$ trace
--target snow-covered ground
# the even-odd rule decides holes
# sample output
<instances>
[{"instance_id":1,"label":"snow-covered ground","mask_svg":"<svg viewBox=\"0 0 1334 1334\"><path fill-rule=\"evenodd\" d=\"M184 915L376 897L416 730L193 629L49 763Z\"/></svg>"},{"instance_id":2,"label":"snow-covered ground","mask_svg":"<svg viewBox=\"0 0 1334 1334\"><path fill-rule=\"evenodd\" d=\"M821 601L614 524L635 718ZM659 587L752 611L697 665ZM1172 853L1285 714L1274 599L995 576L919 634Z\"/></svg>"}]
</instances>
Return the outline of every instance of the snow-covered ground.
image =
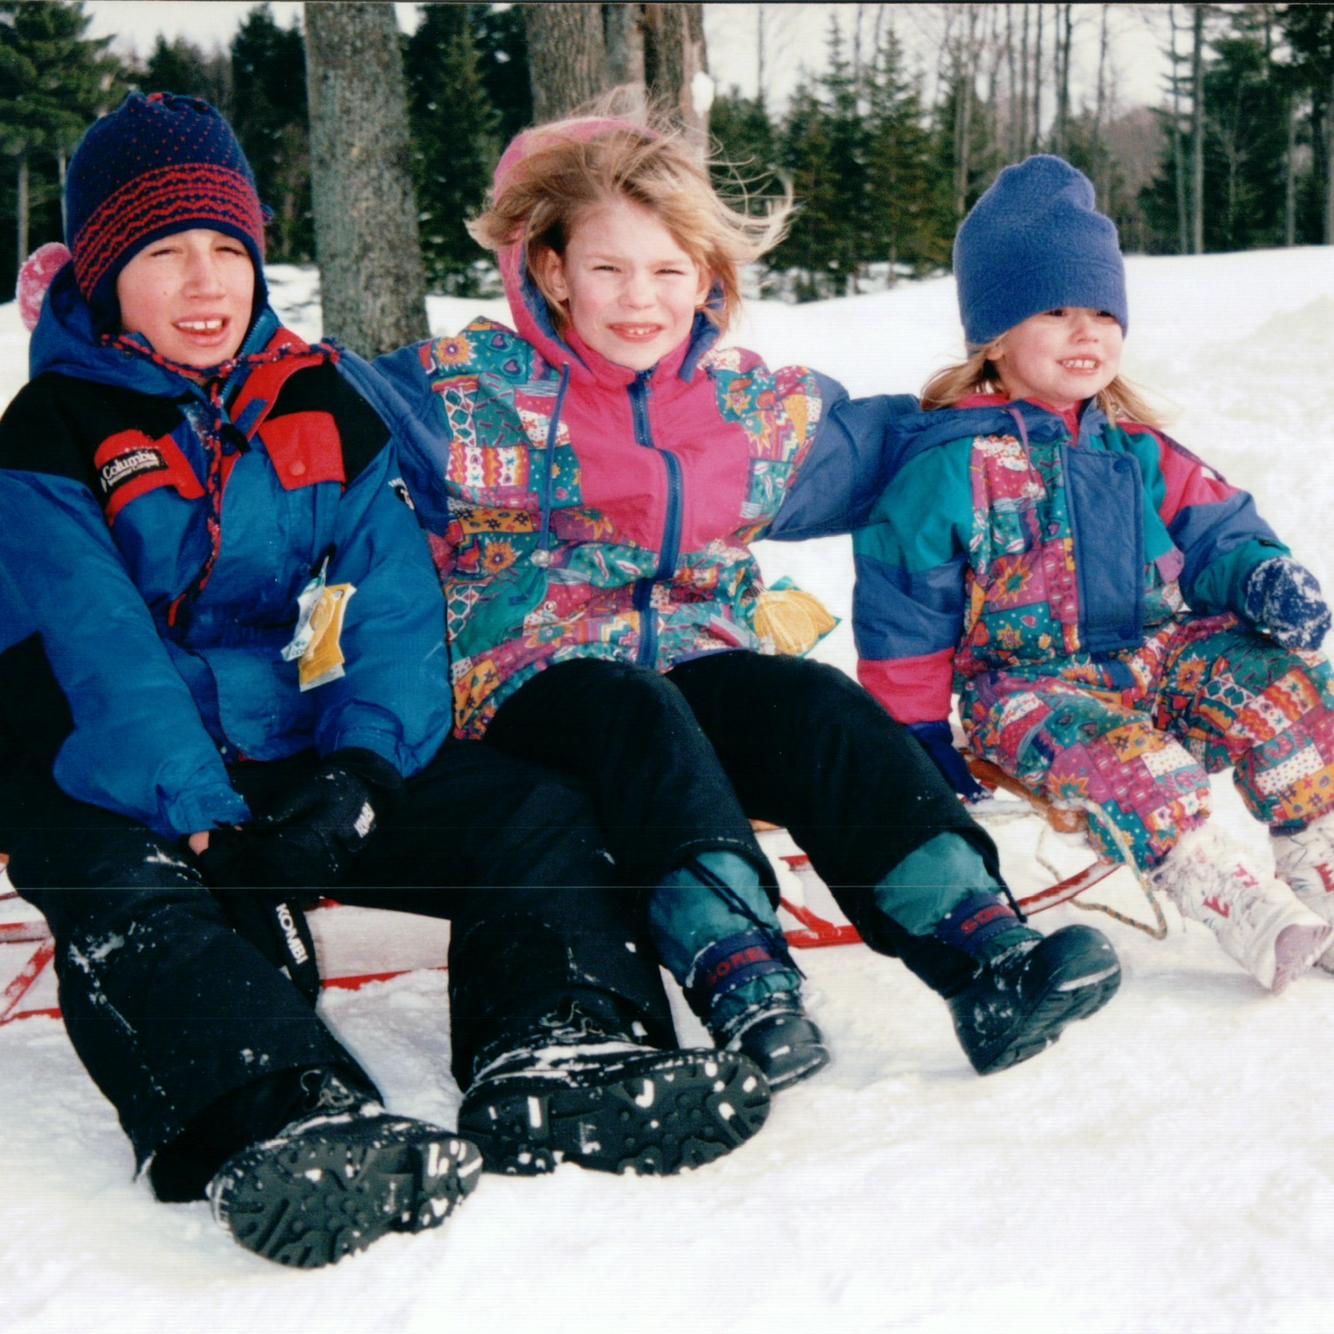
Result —
<instances>
[{"instance_id":1,"label":"snow-covered ground","mask_svg":"<svg viewBox=\"0 0 1334 1334\"><path fill-rule=\"evenodd\" d=\"M204 1205L160 1206L132 1179L128 1146L54 1020L32 1019L0 1029L0 1328L11 1334L298 1328L323 1334L473 1330L683 1331L944 1331L1230 1334L1334 1332L1330 1239L1334 1234L1334 1116L1328 1108L1334 977L1318 973L1273 999L1224 958L1202 928L1173 924L1166 942L1063 907L1036 919L1043 927L1093 919L1115 939L1127 976L1114 1004L1036 1060L982 1081L957 1050L944 1006L896 965L857 946L805 952L810 1004L836 1052L832 1069L777 1098L768 1127L744 1149L698 1172L667 1180L602 1177L567 1166L546 1180L489 1179L443 1230L383 1241L362 1257L317 1273L288 1272L247 1255L215 1228ZM1132 259L1127 372L1172 411L1176 435L1257 496L1262 511L1332 591L1334 506L1334 249L1310 249L1184 259ZM951 280L820 305L753 307L739 338L775 362L807 361L843 379L854 393L914 389L960 347ZM449 1076L446 984L440 972L420 972L354 993L326 993L323 1012L379 1079L391 1106L448 1123L460 1097ZM316 917L333 968L439 961L443 928L344 909ZM762 551L769 575L790 574L846 619L818 654L850 669L850 553L844 540ZM304 334L320 331L311 274L281 267L272 275L276 304ZM26 338L13 305L0 306L0 404L26 377ZM1032 822L997 829L1018 880L1037 884ZM480 309L503 318L499 304L433 300L432 327L451 331ZM1264 849L1225 779L1215 781L1217 818ZM1115 880L1091 895L1145 913L1137 889ZM1079 847L1057 840L1052 855L1063 867L1079 864ZM682 1011L682 1037L701 1036Z\"/></svg>"}]
</instances>

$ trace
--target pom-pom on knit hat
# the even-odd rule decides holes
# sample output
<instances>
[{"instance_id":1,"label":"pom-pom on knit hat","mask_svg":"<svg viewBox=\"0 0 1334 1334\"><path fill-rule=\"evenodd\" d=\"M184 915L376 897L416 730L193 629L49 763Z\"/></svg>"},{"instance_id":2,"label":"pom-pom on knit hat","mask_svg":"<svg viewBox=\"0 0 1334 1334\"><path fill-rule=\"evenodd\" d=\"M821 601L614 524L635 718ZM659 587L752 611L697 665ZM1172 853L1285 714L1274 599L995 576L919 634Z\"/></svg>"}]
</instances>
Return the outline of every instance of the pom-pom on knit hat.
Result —
<instances>
[{"instance_id":1,"label":"pom-pom on knit hat","mask_svg":"<svg viewBox=\"0 0 1334 1334\"><path fill-rule=\"evenodd\" d=\"M95 122L84 135L70 163L66 180L67 240L74 259L76 282L93 310L99 329L117 323L116 278L125 265L148 243L179 231L200 227L227 233L246 245L255 270L257 304L263 300L264 215L249 164L227 121L207 101L168 93L143 94L131 92L118 109Z\"/></svg>"},{"instance_id":2,"label":"pom-pom on knit hat","mask_svg":"<svg viewBox=\"0 0 1334 1334\"><path fill-rule=\"evenodd\" d=\"M1059 157L1037 154L1004 169L973 207L960 227L954 244L954 266L961 317L969 349L976 351L1032 315L1068 305L1103 310L1115 315L1124 332L1129 326L1123 265L1114 222L1096 210L1093 185L1086 176Z\"/></svg>"}]
</instances>

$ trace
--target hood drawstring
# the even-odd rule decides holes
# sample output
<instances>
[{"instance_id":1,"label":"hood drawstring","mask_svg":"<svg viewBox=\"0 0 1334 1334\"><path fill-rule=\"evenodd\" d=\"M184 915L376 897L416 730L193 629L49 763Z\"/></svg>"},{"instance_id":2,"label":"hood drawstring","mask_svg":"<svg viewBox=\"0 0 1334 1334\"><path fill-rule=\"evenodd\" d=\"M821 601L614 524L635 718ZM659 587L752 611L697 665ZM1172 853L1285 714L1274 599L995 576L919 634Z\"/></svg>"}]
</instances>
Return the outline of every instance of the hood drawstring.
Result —
<instances>
[{"instance_id":1,"label":"hood drawstring","mask_svg":"<svg viewBox=\"0 0 1334 1334\"><path fill-rule=\"evenodd\" d=\"M1007 405L1004 411L1016 422L1021 442L1026 451L1029 447L1030 443L1025 420L1023 414L1017 406Z\"/></svg>"},{"instance_id":2,"label":"hood drawstring","mask_svg":"<svg viewBox=\"0 0 1334 1334\"><path fill-rule=\"evenodd\" d=\"M305 344L297 340L261 352L240 356L217 367L206 385L195 380L196 369L177 363L148 348L132 336L121 335L107 341L109 345L143 358L191 382L191 397L181 406L205 450L208 464L204 485L209 504L207 523L209 553L198 575L169 605L166 618L168 627L178 627L183 612L198 599L210 580L220 554L223 493L233 465L254 434L269 404L257 400L248 405L239 424L230 417L225 399L237 396L253 372L296 357L338 360L339 350L329 343Z\"/></svg>"}]
</instances>

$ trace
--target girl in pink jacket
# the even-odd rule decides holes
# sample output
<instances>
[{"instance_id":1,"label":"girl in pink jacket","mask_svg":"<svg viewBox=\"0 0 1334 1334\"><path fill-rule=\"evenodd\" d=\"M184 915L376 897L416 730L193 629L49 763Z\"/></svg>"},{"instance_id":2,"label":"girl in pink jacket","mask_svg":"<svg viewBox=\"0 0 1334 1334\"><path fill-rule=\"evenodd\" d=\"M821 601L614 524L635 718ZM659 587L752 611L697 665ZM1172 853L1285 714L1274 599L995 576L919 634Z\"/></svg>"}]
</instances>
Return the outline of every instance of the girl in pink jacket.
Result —
<instances>
[{"instance_id":1,"label":"girl in pink jacket","mask_svg":"<svg viewBox=\"0 0 1334 1334\"><path fill-rule=\"evenodd\" d=\"M960 1041L983 1074L1034 1054L1113 995L1120 971L1107 939L1083 925L1043 938L1017 917L999 876L995 850L913 738L846 675L824 664L775 655L754 621L763 584L750 543L851 531L884 488L886 426L912 399L850 400L838 384L802 366L772 370L751 352L716 345L739 309L741 268L778 240L786 210L749 218L717 197L704 166L681 139L618 120L580 119L531 129L509 146L496 172L492 203L471 230L499 259L517 332L488 320L381 360L411 402L421 429L401 461L445 588L459 731L581 776L594 792L610 854L628 886L645 888L658 952L719 1046L746 1052L779 1088L815 1072L829 1056L800 1003L800 977L777 922L774 876L750 829L752 816L786 826L873 950L898 957L950 1002Z\"/></svg>"}]
</instances>

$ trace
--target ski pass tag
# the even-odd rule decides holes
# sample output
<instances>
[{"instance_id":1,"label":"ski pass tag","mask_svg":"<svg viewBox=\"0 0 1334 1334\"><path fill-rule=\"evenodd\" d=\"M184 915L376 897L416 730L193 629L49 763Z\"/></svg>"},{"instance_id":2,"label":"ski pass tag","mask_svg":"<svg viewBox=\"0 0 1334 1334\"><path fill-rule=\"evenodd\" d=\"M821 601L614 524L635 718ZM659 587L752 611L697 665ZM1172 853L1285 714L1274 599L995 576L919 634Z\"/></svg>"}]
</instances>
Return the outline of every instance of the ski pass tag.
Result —
<instances>
[{"instance_id":1,"label":"ski pass tag","mask_svg":"<svg viewBox=\"0 0 1334 1334\"><path fill-rule=\"evenodd\" d=\"M298 619L292 640L280 653L285 661L298 661L299 689L303 692L343 677L345 660L340 644L347 604L357 589L350 583L331 585L325 584L325 567L322 567L298 596Z\"/></svg>"}]
</instances>

